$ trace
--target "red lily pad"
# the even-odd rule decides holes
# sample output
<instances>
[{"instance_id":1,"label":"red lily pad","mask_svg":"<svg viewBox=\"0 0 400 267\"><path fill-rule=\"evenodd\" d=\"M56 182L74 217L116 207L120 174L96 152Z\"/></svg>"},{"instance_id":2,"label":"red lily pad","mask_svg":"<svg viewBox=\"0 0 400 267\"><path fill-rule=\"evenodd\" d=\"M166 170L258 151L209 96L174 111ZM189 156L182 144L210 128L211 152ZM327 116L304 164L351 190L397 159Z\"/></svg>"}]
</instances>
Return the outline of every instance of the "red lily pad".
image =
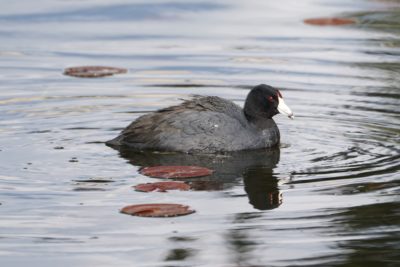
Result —
<instances>
[{"instance_id":1,"label":"red lily pad","mask_svg":"<svg viewBox=\"0 0 400 267\"><path fill-rule=\"evenodd\" d=\"M189 185L183 182L167 181L169 182L159 182L153 183L139 184L135 186L134 187L136 191L145 192L149 192L157 190L159 192L166 192L169 190L179 190L186 191L190 189Z\"/></svg>"},{"instance_id":2,"label":"red lily pad","mask_svg":"<svg viewBox=\"0 0 400 267\"><path fill-rule=\"evenodd\" d=\"M213 170L207 168L195 166L155 166L153 167L146 167L142 168L139 172L144 175L151 177L158 178L187 178L207 176L212 174Z\"/></svg>"},{"instance_id":3,"label":"red lily pad","mask_svg":"<svg viewBox=\"0 0 400 267\"><path fill-rule=\"evenodd\" d=\"M170 217L187 215L196 212L189 207L184 205L178 204L140 204L138 205L130 205L123 208L120 212L126 214L135 216L146 217Z\"/></svg>"},{"instance_id":4,"label":"red lily pad","mask_svg":"<svg viewBox=\"0 0 400 267\"><path fill-rule=\"evenodd\" d=\"M66 68L64 71L64 75L72 76L76 77L85 78L94 78L107 76L111 76L115 74L126 73L128 69L111 67L101 66L81 66L79 67L74 67Z\"/></svg>"},{"instance_id":5,"label":"red lily pad","mask_svg":"<svg viewBox=\"0 0 400 267\"><path fill-rule=\"evenodd\" d=\"M349 18L338 18L332 17L334 18L316 18L306 19L305 18L304 23L312 25L325 26L330 26L347 25L356 23L357 22L353 19Z\"/></svg>"}]
</instances>

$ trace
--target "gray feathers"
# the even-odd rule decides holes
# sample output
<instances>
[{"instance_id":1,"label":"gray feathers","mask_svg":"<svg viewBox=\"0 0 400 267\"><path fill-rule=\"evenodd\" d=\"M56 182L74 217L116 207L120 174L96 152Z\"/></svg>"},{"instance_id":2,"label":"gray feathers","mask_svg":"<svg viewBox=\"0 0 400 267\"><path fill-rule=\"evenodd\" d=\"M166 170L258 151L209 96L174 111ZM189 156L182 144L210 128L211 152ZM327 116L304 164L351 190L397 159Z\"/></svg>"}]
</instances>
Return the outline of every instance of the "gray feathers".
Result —
<instances>
[{"instance_id":1,"label":"gray feathers","mask_svg":"<svg viewBox=\"0 0 400 267\"><path fill-rule=\"evenodd\" d=\"M126 146L134 149L143 150L176 151L192 153L211 153L270 147L279 143L279 131L275 123L272 119L264 119L264 122L260 124L249 123L240 107L232 102L219 97L211 96L203 97L197 96L192 99L185 101L179 105L166 108L141 116L122 131L120 135L114 139L106 143L111 146Z\"/></svg>"}]
</instances>

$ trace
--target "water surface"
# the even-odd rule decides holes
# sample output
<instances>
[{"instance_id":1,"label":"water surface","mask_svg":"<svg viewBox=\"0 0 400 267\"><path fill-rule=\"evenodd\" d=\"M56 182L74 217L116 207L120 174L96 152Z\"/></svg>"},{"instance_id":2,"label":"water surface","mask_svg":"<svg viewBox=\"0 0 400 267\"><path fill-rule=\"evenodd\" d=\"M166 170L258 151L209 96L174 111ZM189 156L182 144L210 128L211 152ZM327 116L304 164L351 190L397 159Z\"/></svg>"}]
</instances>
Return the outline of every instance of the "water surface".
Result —
<instances>
[{"instance_id":1,"label":"water surface","mask_svg":"<svg viewBox=\"0 0 400 267\"><path fill-rule=\"evenodd\" d=\"M244 266L397 266L400 262L399 149L400 138L399 107L400 6L398 1L307 1L150 1L18 1L1 5L0 14L0 262L2 266ZM261 152L242 152L227 156L190 156L179 154L142 154L113 150L102 143L116 136L123 127L142 114L177 103L191 94L218 95L242 105L250 88L260 83L267 83L280 89L296 117L293 121L279 115L275 117L281 131L282 141L280 148ZM197 190L188 192L142 193L133 191L131 185L159 180L139 175L138 170L142 165L168 165L194 164L215 169L213 176L194 180ZM196 209L197 213L184 217L159 219L130 217L117 212L126 204L157 203L184 203ZM80 79L61 75L64 68L78 65L105 65L128 68L128 74L98 79ZM358 20L355 25L324 27L305 25L302 19L326 16L350 17Z\"/></svg>"}]
</instances>

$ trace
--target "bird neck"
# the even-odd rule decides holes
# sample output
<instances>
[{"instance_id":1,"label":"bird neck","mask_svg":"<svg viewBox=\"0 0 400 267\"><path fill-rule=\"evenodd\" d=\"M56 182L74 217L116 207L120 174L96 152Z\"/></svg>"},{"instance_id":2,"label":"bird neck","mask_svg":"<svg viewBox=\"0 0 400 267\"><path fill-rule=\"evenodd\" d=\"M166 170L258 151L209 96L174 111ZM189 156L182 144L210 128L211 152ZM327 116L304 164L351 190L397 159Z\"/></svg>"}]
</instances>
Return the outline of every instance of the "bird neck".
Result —
<instances>
[{"instance_id":1,"label":"bird neck","mask_svg":"<svg viewBox=\"0 0 400 267\"><path fill-rule=\"evenodd\" d=\"M268 118L265 113L251 114L245 112L247 111L244 111L244 114L246 118L249 123L250 124L256 128L261 129L265 129L267 128L277 126L272 118Z\"/></svg>"}]
</instances>

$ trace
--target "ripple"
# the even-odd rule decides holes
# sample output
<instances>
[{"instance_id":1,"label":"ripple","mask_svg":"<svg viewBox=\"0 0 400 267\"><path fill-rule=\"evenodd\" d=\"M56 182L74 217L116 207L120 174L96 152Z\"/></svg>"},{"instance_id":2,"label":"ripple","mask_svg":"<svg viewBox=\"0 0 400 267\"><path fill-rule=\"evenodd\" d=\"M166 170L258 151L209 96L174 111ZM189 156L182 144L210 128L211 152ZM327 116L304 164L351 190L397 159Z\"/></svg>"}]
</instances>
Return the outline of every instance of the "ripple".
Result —
<instances>
[{"instance_id":1,"label":"ripple","mask_svg":"<svg viewBox=\"0 0 400 267\"><path fill-rule=\"evenodd\" d=\"M0 35L4 36L0 53L0 167L1 225L3 233L0 246L3 265L52 265L55 261L71 266L79 265L138 266L286 266L381 265L398 261L400 172L399 39L398 3L394 1L295 1L225 1L221 4L176 4L165 1L161 4L114 4L74 1L66 10L66 5L17 0L0 9ZM222 96L242 106L249 89L260 82L278 87L297 117L292 121L279 114L275 117L281 132L281 147L270 151L241 152L231 155L198 157L184 154L119 153L105 146L103 142L114 137L129 123L141 115L177 103L193 94ZM139 166L164 165L179 165L184 163L195 163L215 170L212 176L190 182L196 190L163 194L142 194L131 189L133 185L150 182L149 178L138 174ZM165 219L151 224L145 219L119 215L118 210L126 204L155 203L186 203L198 211L193 217ZM69 65L98 65L105 63L130 69L127 75L95 80L72 79L61 75L62 70ZM344 27L315 27L304 25L303 20L316 15L357 18L357 24Z\"/></svg>"}]
</instances>

